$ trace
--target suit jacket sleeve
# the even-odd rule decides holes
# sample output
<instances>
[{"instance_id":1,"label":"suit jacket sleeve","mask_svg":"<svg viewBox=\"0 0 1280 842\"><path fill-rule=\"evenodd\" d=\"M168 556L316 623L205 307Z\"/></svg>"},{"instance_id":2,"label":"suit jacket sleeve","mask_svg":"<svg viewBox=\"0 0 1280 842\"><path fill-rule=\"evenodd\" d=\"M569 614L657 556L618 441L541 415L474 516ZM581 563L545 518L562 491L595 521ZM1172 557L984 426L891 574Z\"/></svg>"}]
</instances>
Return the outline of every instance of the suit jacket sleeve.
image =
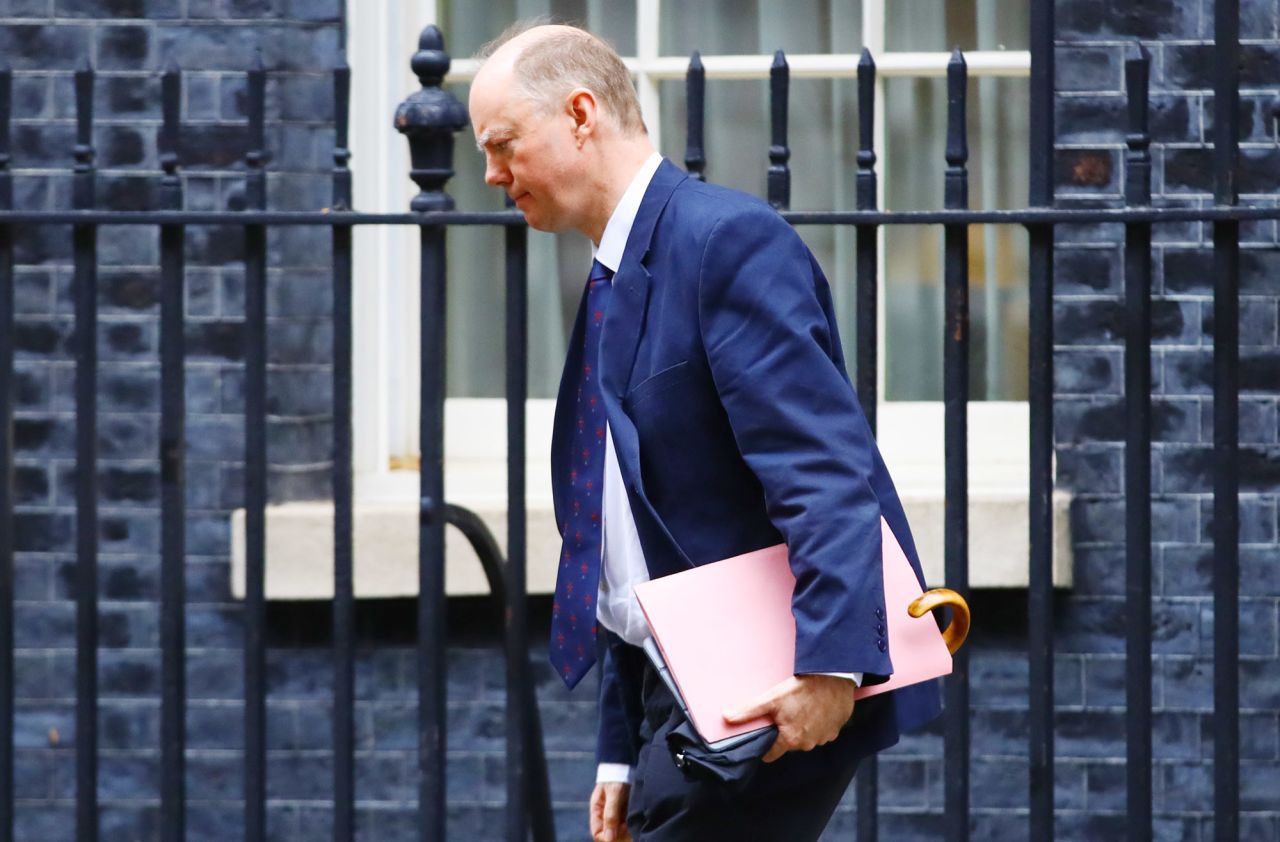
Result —
<instances>
[{"instance_id":1,"label":"suit jacket sleeve","mask_svg":"<svg viewBox=\"0 0 1280 842\"><path fill-rule=\"evenodd\" d=\"M614 763L634 766L636 761L636 747L639 743L638 728L639 712L623 690L622 666L618 662L614 652L617 639L611 632L601 627L598 632L602 641L599 651L600 678L598 711L599 715L596 758L597 763Z\"/></svg>"},{"instance_id":2,"label":"suit jacket sleeve","mask_svg":"<svg viewBox=\"0 0 1280 842\"><path fill-rule=\"evenodd\" d=\"M892 672L883 621L884 599L879 502L871 486L875 443L839 357L840 352L827 283L797 233L772 210L761 204L726 216L716 224L706 242L699 269L699 326L711 373L740 451L762 484L769 518L786 540L796 584L792 607L796 622L796 673L864 672L869 684Z\"/></svg>"}]
</instances>

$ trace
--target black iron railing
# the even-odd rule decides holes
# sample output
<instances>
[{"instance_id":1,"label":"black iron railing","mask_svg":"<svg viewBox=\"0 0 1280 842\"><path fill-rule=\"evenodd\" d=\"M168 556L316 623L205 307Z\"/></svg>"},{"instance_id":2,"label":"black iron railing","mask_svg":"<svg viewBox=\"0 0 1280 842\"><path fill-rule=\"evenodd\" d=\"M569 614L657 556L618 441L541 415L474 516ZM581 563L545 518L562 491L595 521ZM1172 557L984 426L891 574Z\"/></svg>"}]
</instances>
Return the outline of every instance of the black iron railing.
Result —
<instances>
[{"instance_id":1,"label":"black iron railing","mask_svg":"<svg viewBox=\"0 0 1280 842\"><path fill-rule=\"evenodd\" d=\"M265 835L266 232L274 226L327 226L333 232L334 840L354 838L354 598L352 521L352 227L358 225L416 225L421 241L421 461L418 600L419 825L422 840L442 840L445 832L444 528L452 522L471 540L484 565L493 598L504 606L507 675L507 839L554 838L545 761L528 659L526 588L525 401L528 390L527 230L518 211L458 212L443 187L452 175L453 137L465 125L465 112L441 86L449 65L440 32L429 26L412 64L423 86L397 112L420 188L409 213L359 213L351 210L351 172L347 169L348 68L334 69L336 136L332 208L314 213L266 210L264 70L259 63L249 73L250 146L245 211L185 212L178 169L180 70L164 71L159 207L149 212L96 209L92 113L94 71L86 65L76 72L77 142L74 149L73 209L59 211L14 210L10 167L10 71L0 70L0 842L13 842L14 225L73 225L76 387L76 839L91 842L97 838L96 237L100 225L158 226L161 264L162 839L179 842L184 836L184 525L183 245L187 227L237 225L243 232L246 271L245 370L246 599L245 600L245 840L260 842ZM944 209L912 212L881 211L875 205L874 58L864 51L858 67L857 210L791 212L785 55L777 54L770 73L771 131L767 198L793 224L851 226L856 233L856 388L874 430L877 396L877 236L882 225L943 225L945 251L945 585L967 593L968 225L1023 224L1029 233L1030 314L1029 839L1050 840L1053 836L1052 455L1053 244L1055 226L1099 222L1123 223L1125 229L1127 767L1129 838L1151 838L1151 232L1154 224L1197 220L1214 226L1214 679L1215 838L1219 842L1238 839L1238 229L1242 220L1280 218L1280 208L1239 207L1235 178L1238 140L1238 2L1215 3L1215 206L1206 208L1153 208L1147 131L1148 55L1136 46L1125 67L1129 112L1124 208L1067 208L1054 206L1053 2L1031 2L1030 190L1028 208L970 210L965 136L966 65L958 50L949 65ZM505 228L508 405L508 558L472 513L448 505L443 496L445 230L448 225L499 226ZM963 652L945 686L945 835L950 841L969 838L969 691ZM692 174L703 179L705 73L695 52L688 70L688 144L684 160ZM859 841L877 838L876 765L868 762L857 781Z\"/></svg>"}]
</instances>

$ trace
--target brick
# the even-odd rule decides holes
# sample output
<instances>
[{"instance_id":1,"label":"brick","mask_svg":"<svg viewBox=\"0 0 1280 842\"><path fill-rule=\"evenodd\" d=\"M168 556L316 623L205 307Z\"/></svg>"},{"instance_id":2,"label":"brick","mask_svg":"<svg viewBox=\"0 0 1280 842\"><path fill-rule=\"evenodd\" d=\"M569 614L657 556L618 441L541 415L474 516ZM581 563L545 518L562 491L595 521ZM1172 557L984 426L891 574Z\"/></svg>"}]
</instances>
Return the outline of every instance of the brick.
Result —
<instances>
[{"instance_id":1,"label":"brick","mask_svg":"<svg viewBox=\"0 0 1280 842\"><path fill-rule=\"evenodd\" d=\"M1241 496L1239 503L1239 539L1242 544L1274 544L1277 539L1277 510L1276 501L1272 499L1247 496ZM1213 539L1213 498L1204 498L1201 503L1201 527L1200 542L1212 544Z\"/></svg>"},{"instance_id":2,"label":"brick","mask_svg":"<svg viewBox=\"0 0 1280 842\"><path fill-rule=\"evenodd\" d=\"M1061 295L1095 294L1118 294L1122 287L1121 252L1114 248L1063 248L1054 249L1054 280L1056 292Z\"/></svg>"},{"instance_id":3,"label":"brick","mask_svg":"<svg viewBox=\"0 0 1280 842\"><path fill-rule=\"evenodd\" d=\"M99 707L99 740L102 749L115 750L141 749L154 750L160 743L160 709L159 702L134 700L122 701L103 701Z\"/></svg>"},{"instance_id":4,"label":"brick","mask_svg":"<svg viewBox=\"0 0 1280 842\"><path fill-rule=\"evenodd\" d=\"M1242 764L1240 802L1242 811L1261 811L1276 812L1280 805L1280 800L1277 796L1274 784L1280 779L1280 763L1273 762L1253 762Z\"/></svg>"},{"instance_id":5,"label":"brick","mask_svg":"<svg viewBox=\"0 0 1280 842\"><path fill-rule=\"evenodd\" d=\"M1271 597L1264 599L1241 598L1239 605L1239 624L1242 631L1239 642L1239 651L1241 655L1275 659L1278 653L1277 615L1277 598ZM1200 606L1201 624L1201 651L1207 653L1213 652L1214 631L1214 611L1211 601Z\"/></svg>"},{"instance_id":6,"label":"brick","mask_svg":"<svg viewBox=\"0 0 1280 842\"><path fill-rule=\"evenodd\" d=\"M1055 341L1062 345L1123 345L1125 340L1125 306L1123 301L1116 299L1059 299L1055 304ZM1153 342L1167 344L1198 344L1200 337L1200 306L1198 302L1153 300L1151 306L1151 330Z\"/></svg>"},{"instance_id":7,"label":"brick","mask_svg":"<svg viewBox=\"0 0 1280 842\"><path fill-rule=\"evenodd\" d=\"M1118 150L1103 148L1081 149L1060 149L1055 156L1055 188L1062 193L1117 193L1120 189L1120 154Z\"/></svg>"},{"instance_id":8,"label":"brick","mask_svg":"<svg viewBox=\"0 0 1280 842\"><path fill-rule=\"evenodd\" d=\"M159 646L160 641L157 613L149 607L141 609L134 607L99 606L99 629L100 647L105 648L147 648Z\"/></svg>"},{"instance_id":9,"label":"brick","mask_svg":"<svg viewBox=\"0 0 1280 842\"><path fill-rule=\"evenodd\" d=\"M1279 408L1275 402L1267 399L1259 400L1243 399L1239 405L1239 435L1241 444L1275 444L1280 433L1280 419L1276 416Z\"/></svg>"},{"instance_id":10,"label":"brick","mask_svg":"<svg viewBox=\"0 0 1280 842\"><path fill-rule=\"evenodd\" d=\"M1116 394L1120 392L1123 368L1118 352L1103 350L1072 350L1056 350L1054 356L1054 382L1055 394L1072 394L1093 395Z\"/></svg>"},{"instance_id":11,"label":"brick","mask_svg":"<svg viewBox=\"0 0 1280 842\"><path fill-rule=\"evenodd\" d=\"M9 0L5 14L11 18L44 18L51 17L53 13L53 0Z\"/></svg>"},{"instance_id":12,"label":"brick","mask_svg":"<svg viewBox=\"0 0 1280 842\"><path fill-rule=\"evenodd\" d=\"M100 26L96 32L98 63L103 70L133 70L154 69L157 65L157 56L164 53L157 53L153 42L155 31L154 27L143 25Z\"/></svg>"},{"instance_id":13,"label":"brick","mask_svg":"<svg viewBox=\"0 0 1280 842\"><path fill-rule=\"evenodd\" d=\"M14 811L14 834L17 839L38 839L44 842L73 842L75 822L73 806L39 804L35 806L18 805Z\"/></svg>"},{"instance_id":14,"label":"brick","mask_svg":"<svg viewBox=\"0 0 1280 842\"><path fill-rule=\"evenodd\" d=\"M1212 43L1196 44L1171 44L1163 46L1163 75L1156 77L1156 84L1169 88L1186 88L1211 90L1213 86ZM1280 45L1273 44L1242 44L1240 51L1240 83L1243 88L1255 88L1266 87L1280 69Z\"/></svg>"},{"instance_id":15,"label":"brick","mask_svg":"<svg viewBox=\"0 0 1280 842\"><path fill-rule=\"evenodd\" d=\"M342 6L340 0L283 0L281 13L284 17L310 21L335 22L341 19L342 13Z\"/></svg>"},{"instance_id":16,"label":"brick","mask_svg":"<svg viewBox=\"0 0 1280 842\"><path fill-rule=\"evenodd\" d=\"M12 24L0 28L0 50L14 70L74 70L89 53L91 27L78 25Z\"/></svg>"},{"instance_id":17,"label":"brick","mask_svg":"<svg viewBox=\"0 0 1280 842\"><path fill-rule=\"evenodd\" d=\"M1056 46L1054 59L1055 77L1055 89L1059 92L1121 92L1123 88L1123 51L1115 47L1099 46L1070 46Z\"/></svg>"}]
</instances>

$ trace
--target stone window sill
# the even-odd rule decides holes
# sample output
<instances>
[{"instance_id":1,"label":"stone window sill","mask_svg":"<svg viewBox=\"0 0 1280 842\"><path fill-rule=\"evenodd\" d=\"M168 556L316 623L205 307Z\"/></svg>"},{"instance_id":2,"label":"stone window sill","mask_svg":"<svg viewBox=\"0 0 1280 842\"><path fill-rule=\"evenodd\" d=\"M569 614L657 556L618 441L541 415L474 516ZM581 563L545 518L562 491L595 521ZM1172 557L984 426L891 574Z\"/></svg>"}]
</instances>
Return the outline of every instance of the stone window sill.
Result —
<instances>
[{"instance_id":1,"label":"stone window sill","mask_svg":"<svg viewBox=\"0 0 1280 842\"><path fill-rule=\"evenodd\" d=\"M970 587L974 588L1020 588L1028 586L1028 489L1026 404L971 404L970 417ZM901 494L929 584L943 587L943 458L940 404L884 404L880 411L880 445ZM355 593L359 598L403 597L417 594L417 473L403 470L378 482L359 482L355 504ZM333 507L331 502L295 502L268 507L266 597L275 601L332 598ZM484 456L446 440L446 500L475 511L486 523L505 553L507 539L505 453ZM554 523L545 458L527 463L528 592L547 595L553 591L560 540ZM465 536L452 527L446 531L446 585L449 595L487 594L487 580ZM1072 585L1072 557L1069 524L1070 493L1054 493L1054 585L1066 588ZM238 599L244 596L244 511L232 514L232 591ZM533 417L546 409L542 406L530 416L531 439L550 433L546 419ZM448 413L445 428L473 430L468 420ZM531 440L528 452L543 454L546 448ZM505 437L489 430L488 441L505 441Z\"/></svg>"}]
</instances>

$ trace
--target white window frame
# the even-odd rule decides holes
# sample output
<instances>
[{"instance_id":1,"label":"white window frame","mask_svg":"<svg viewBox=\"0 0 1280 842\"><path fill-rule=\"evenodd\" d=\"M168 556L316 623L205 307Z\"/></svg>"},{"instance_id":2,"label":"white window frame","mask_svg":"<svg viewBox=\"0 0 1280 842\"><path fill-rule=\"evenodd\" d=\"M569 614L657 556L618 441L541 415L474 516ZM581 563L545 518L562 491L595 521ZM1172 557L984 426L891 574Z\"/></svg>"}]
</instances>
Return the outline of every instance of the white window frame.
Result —
<instances>
[{"instance_id":1,"label":"white window frame","mask_svg":"<svg viewBox=\"0 0 1280 842\"><path fill-rule=\"evenodd\" d=\"M374 280L355 285L355 371L370 375L357 377L354 418L357 495L362 498L405 498L417 495L416 473L392 468L393 460L410 454L416 405L407 395L417 395L417 384L404 361L416 359L416 306L417 282L417 241L411 228L368 225L357 229L357 277ZM353 69L351 136L356 208L391 211L405 208L416 189L408 178L407 142L393 129L389 116L402 98L418 86L408 66L421 28L440 19L436 0L391 0L373 5L348 0L348 56ZM876 59L876 147L882 173L893 150L886 141L883 106L887 78L945 76L949 52L893 52L885 50L885 0L862 0L864 42ZM636 80L643 115L652 137L661 137L660 85L663 81L684 79L689 58L660 54L660 0L636 0L636 55L624 58ZM856 78L859 55L854 53L787 55L792 78ZM1029 77L1029 51L968 51L965 56L970 77ZM706 79L768 79L772 55L704 55ZM1027 437L1016 429L1025 417L1025 402L985 402L990 405L1009 404L1007 411L993 413L992 439L1005 442ZM448 404L471 404L472 413L461 405L454 407L454 417L478 419L471 431L493 427L481 417L493 403L475 399L449 398ZM942 434L932 428L933 413L912 413L904 401L898 417L916 428L921 437ZM478 70L478 61L455 57L449 75L451 81L470 81ZM877 316L880 326L877 380L884 395L885 335L883 306ZM485 448L478 442L451 441L449 450L462 449L476 459ZM529 412L550 415L552 400L533 400ZM884 248L880 249L879 284L884 284ZM885 180L878 180L882 207Z\"/></svg>"},{"instance_id":2,"label":"white window frame","mask_svg":"<svg viewBox=\"0 0 1280 842\"><path fill-rule=\"evenodd\" d=\"M412 226L358 226L355 230L353 421L356 519L356 594L363 597L416 594L416 519L419 478L416 469L392 469L392 458L414 452L418 382L410 364L418 357L418 239ZM417 189L409 179L408 144L391 124L395 107L419 85L408 65L423 27L438 20L437 0L384 0L376 4L347 0L347 57L352 69L350 139L356 209L368 211L404 210ZM1024 402L975 402L969 406L971 545L971 586L1026 587L1028 455L1028 403ZM913 524L913 532L930 582L942 582L943 403L884 401L885 311L879 311L880 446ZM445 406L445 497L478 512L505 547L506 465L505 400L449 397ZM317 599L332 596L332 576L323 563L332 558L332 503L323 502L269 506L267 596L272 599ZM554 400L537 398L527 403L529 591L552 591L559 540L552 517L548 455ZM876 146L883 173L892 149L886 141L883 108L886 78L945 75L949 53L885 52L885 0L863 0L863 37L877 61ZM643 114L652 136L660 137L660 82L685 78L688 57L659 54L660 0L637 0L637 55L624 58L637 80ZM450 594L487 593L487 585L466 542L451 530L446 535L446 580ZM702 57L707 79L768 79L772 55L715 55ZM971 77L1028 76L1031 62L1027 51L977 51L965 54ZM858 54L838 55L788 55L791 75L798 78L856 77ZM1067 512L1069 494L1054 494L1054 583L1069 587L1072 565ZM244 595L244 511L232 514L232 593ZM478 63L455 58L449 80L473 79ZM879 274L883 303L884 247Z\"/></svg>"}]
</instances>

